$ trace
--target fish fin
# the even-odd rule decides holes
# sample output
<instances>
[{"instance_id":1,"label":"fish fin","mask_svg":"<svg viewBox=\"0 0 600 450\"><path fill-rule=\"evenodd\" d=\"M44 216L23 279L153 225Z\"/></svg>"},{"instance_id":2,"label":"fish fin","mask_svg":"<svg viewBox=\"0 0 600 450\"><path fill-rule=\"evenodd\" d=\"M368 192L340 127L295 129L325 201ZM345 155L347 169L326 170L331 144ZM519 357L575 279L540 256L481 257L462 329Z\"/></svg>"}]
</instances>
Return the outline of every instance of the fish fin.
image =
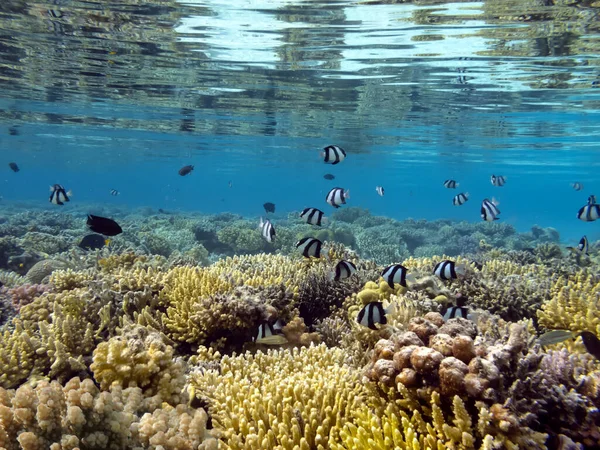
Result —
<instances>
[{"instance_id":1,"label":"fish fin","mask_svg":"<svg viewBox=\"0 0 600 450\"><path fill-rule=\"evenodd\" d=\"M49 191L51 192L55 191L54 190L53 186L49 186Z\"/></svg>"},{"instance_id":2,"label":"fish fin","mask_svg":"<svg viewBox=\"0 0 600 450\"><path fill-rule=\"evenodd\" d=\"M263 218L261 217L260 216L260 221L258 227L259 229L263 229L262 228L264 224Z\"/></svg>"},{"instance_id":3,"label":"fish fin","mask_svg":"<svg viewBox=\"0 0 600 450\"><path fill-rule=\"evenodd\" d=\"M397 311L398 307L397 302L393 301L392 301L385 310L385 313L391 315L395 314Z\"/></svg>"},{"instance_id":4,"label":"fish fin","mask_svg":"<svg viewBox=\"0 0 600 450\"><path fill-rule=\"evenodd\" d=\"M329 219L326 217L322 217L321 222L322 225L327 225L329 223Z\"/></svg>"},{"instance_id":5,"label":"fish fin","mask_svg":"<svg viewBox=\"0 0 600 450\"><path fill-rule=\"evenodd\" d=\"M466 264L460 263L462 264L457 264L455 267L455 271L457 275L463 275L466 273L467 269L467 268Z\"/></svg>"},{"instance_id":6,"label":"fish fin","mask_svg":"<svg viewBox=\"0 0 600 450\"><path fill-rule=\"evenodd\" d=\"M417 281L416 277L412 274L407 274L405 278L407 282L414 283L418 282Z\"/></svg>"},{"instance_id":7,"label":"fish fin","mask_svg":"<svg viewBox=\"0 0 600 450\"><path fill-rule=\"evenodd\" d=\"M349 189L344 191L344 195L345 199L349 199L350 197L349 193Z\"/></svg>"},{"instance_id":8,"label":"fish fin","mask_svg":"<svg viewBox=\"0 0 600 450\"><path fill-rule=\"evenodd\" d=\"M499 206L500 204L500 202L494 197L493 196L491 201L495 206Z\"/></svg>"},{"instance_id":9,"label":"fish fin","mask_svg":"<svg viewBox=\"0 0 600 450\"><path fill-rule=\"evenodd\" d=\"M468 199L470 195L469 192L467 192L463 194L467 199Z\"/></svg>"},{"instance_id":10,"label":"fish fin","mask_svg":"<svg viewBox=\"0 0 600 450\"><path fill-rule=\"evenodd\" d=\"M460 183L457 183L456 182L455 187L459 187Z\"/></svg>"},{"instance_id":11,"label":"fish fin","mask_svg":"<svg viewBox=\"0 0 600 450\"><path fill-rule=\"evenodd\" d=\"M72 189L71 191L70 189L67 193L68 198L69 197L72 197L73 195Z\"/></svg>"}]
</instances>

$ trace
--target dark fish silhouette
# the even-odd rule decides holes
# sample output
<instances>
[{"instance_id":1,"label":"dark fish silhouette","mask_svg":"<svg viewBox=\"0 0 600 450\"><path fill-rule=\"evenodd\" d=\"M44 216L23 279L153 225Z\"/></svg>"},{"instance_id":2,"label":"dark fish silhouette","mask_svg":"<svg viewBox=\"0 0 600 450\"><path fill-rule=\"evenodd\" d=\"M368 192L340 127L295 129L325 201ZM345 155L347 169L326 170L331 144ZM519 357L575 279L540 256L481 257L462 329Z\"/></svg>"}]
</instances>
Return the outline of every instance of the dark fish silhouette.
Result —
<instances>
[{"instance_id":1,"label":"dark fish silhouette","mask_svg":"<svg viewBox=\"0 0 600 450\"><path fill-rule=\"evenodd\" d=\"M14 172L18 172L21 170L15 162L10 162L9 165L10 169Z\"/></svg>"},{"instance_id":2,"label":"dark fish silhouette","mask_svg":"<svg viewBox=\"0 0 600 450\"><path fill-rule=\"evenodd\" d=\"M122 233L122 228L118 224L118 223L111 219L92 215L88 215L87 224L90 229L95 232L107 236L114 236Z\"/></svg>"},{"instance_id":3,"label":"dark fish silhouette","mask_svg":"<svg viewBox=\"0 0 600 450\"><path fill-rule=\"evenodd\" d=\"M178 172L180 176L184 176L190 174L194 168L194 166L192 165L187 165L183 167L178 171Z\"/></svg>"},{"instance_id":4,"label":"dark fish silhouette","mask_svg":"<svg viewBox=\"0 0 600 450\"><path fill-rule=\"evenodd\" d=\"M17 126L14 126L9 128L9 134L12 136L18 136L20 134Z\"/></svg>"},{"instance_id":5,"label":"dark fish silhouette","mask_svg":"<svg viewBox=\"0 0 600 450\"><path fill-rule=\"evenodd\" d=\"M332 174L330 174L328 173L323 176L324 179L329 180L334 180L335 178L336 177Z\"/></svg>"},{"instance_id":6,"label":"dark fish silhouette","mask_svg":"<svg viewBox=\"0 0 600 450\"><path fill-rule=\"evenodd\" d=\"M596 335L591 332L587 331L583 331L580 335L581 335L582 339L587 351L593 356L600 361L600 341Z\"/></svg>"},{"instance_id":7,"label":"dark fish silhouette","mask_svg":"<svg viewBox=\"0 0 600 450\"><path fill-rule=\"evenodd\" d=\"M106 243L105 239L102 235L98 234L89 234L84 237L78 245L81 249L89 250L100 249L104 247Z\"/></svg>"},{"instance_id":8,"label":"dark fish silhouette","mask_svg":"<svg viewBox=\"0 0 600 450\"><path fill-rule=\"evenodd\" d=\"M275 211L275 204L270 202L266 202L268 203L264 203L263 206L266 212L269 213L274 213Z\"/></svg>"}]
</instances>

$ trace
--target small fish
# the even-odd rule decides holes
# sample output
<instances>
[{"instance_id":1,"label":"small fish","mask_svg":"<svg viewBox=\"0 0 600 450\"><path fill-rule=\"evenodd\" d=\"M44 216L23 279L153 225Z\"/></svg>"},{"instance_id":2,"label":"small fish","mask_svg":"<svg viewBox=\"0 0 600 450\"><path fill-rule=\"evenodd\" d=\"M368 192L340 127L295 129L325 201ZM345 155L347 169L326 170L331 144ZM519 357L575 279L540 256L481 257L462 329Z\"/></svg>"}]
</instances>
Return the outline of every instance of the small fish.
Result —
<instances>
[{"instance_id":1,"label":"small fish","mask_svg":"<svg viewBox=\"0 0 600 450\"><path fill-rule=\"evenodd\" d=\"M492 175L491 178L491 183L493 186L497 186L499 187L504 186L504 185L506 181L506 177L501 175L497 176L496 175Z\"/></svg>"},{"instance_id":2,"label":"small fish","mask_svg":"<svg viewBox=\"0 0 600 450\"><path fill-rule=\"evenodd\" d=\"M448 260L444 260L436 264L434 269L433 274L444 280L457 279L459 275L464 275L466 272L466 267L462 264L456 265L455 261Z\"/></svg>"},{"instance_id":3,"label":"small fish","mask_svg":"<svg viewBox=\"0 0 600 450\"><path fill-rule=\"evenodd\" d=\"M467 297L459 293L455 301L456 305L448 307L443 316L444 320L448 321L449 319L462 317L462 318L470 320L472 317L469 313L468 308L466 305L467 301Z\"/></svg>"},{"instance_id":4,"label":"small fish","mask_svg":"<svg viewBox=\"0 0 600 450\"><path fill-rule=\"evenodd\" d=\"M118 190L112 189L111 188L110 193L113 196L117 196L121 193Z\"/></svg>"},{"instance_id":5,"label":"small fish","mask_svg":"<svg viewBox=\"0 0 600 450\"><path fill-rule=\"evenodd\" d=\"M316 208L305 208L300 214L300 218L305 219L306 223L318 226L322 226L322 224L327 224L327 219L324 215L323 211Z\"/></svg>"},{"instance_id":6,"label":"small fish","mask_svg":"<svg viewBox=\"0 0 600 450\"><path fill-rule=\"evenodd\" d=\"M460 206L467 202L469 198L469 194L468 192L466 193L461 193L453 197L453 205L456 206Z\"/></svg>"},{"instance_id":7,"label":"small fish","mask_svg":"<svg viewBox=\"0 0 600 450\"><path fill-rule=\"evenodd\" d=\"M577 218L583 221L587 222L591 222L597 220L600 216L600 204L587 204L580 208L577 214Z\"/></svg>"},{"instance_id":8,"label":"small fish","mask_svg":"<svg viewBox=\"0 0 600 450\"><path fill-rule=\"evenodd\" d=\"M81 248L85 250L90 250L99 249L103 248L106 244L105 239L102 235L96 234L89 234L84 237L78 245Z\"/></svg>"},{"instance_id":9,"label":"small fish","mask_svg":"<svg viewBox=\"0 0 600 450\"><path fill-rule=\"evenodd\" d=\"M229 181L228 184L229 188L232 188L232 181Z\"/></svg>"},{"instance_id":10,"label":"small fish","mask_svg":"<svg viewBox=\"0 0 600 450\"><path fill-rule=\"evenodd\" d=\"M377 186L376 189L377 194L380 196L384 196L384 188L381 186Z\"/></svg>"},{"instance_id":11,"label":"small fish","mask_svg":"<svg viewBox=\"0 0 600 450\"><path fill-rule=\"evenodd\" d=\"M16 163L15 162L11 162L8 164L11 170L16 173L20 171L20 169Z\"/></svg>"},{"instance_id":12,"label":"small fish","mask_svg":"<svg viewBox=\"0 0 600 450\"><path fill-rule=\"evenodd\" d=\"M325 163L329 163L335 165L343 161L346 157L346 152L340 147L335 145L331 145L324 148L321 152L321 157L323 157Z\"/></svg>"},{"instance_id":13,"label":"small fish","mask_svg":"<svg viewBox=\"0 0 600 450\"><path fill-rule=\"evenodd\" d=\"M19 131L18 126L14 126L9 128L9 135L14 136L18 136L20 134Z\"/></svg>"},{"instance_id":14,"label":"small fish","mask_svg":"<svg viewBox=\"0 0 600 450\"><path fill-rule=\"evenodd\" d=\"M278 319L275 323L272 324L266 321L260 324L258 328L258 332L255 341L257 344L272 345L282 345L288 343L287 338L283 334L282 330L283 326L282 322Z\"/></svg>"},{"instance_id":15,"label":"small fish","mask_svg":"<svg viewBox=\"0 0 600 450\"><path fill-rule=\"evenodd\" d=\"M568 339L576 337L578 333L567 330L552 330L543 334L539 337L539 341L540 345L545 346L551 345L562 342Z\"/></svg>"},{"instance_id":16,"label":"small fish","mask_svg":"<svg viewBox=\"0 0 600 450\"><path fill-rule=\"evenodd\" d=\"M458 184L455 180L449 179L444 181L443 186L450 189L453 189L459 186L459 182Z\"/></svg>"},{"instance_id":17,"label":"small fish","mask_svg":"<svg viewBox=\"0 0 600 450\"><path fill-rule=\"evenodd\" d=\"M266 213L275 213L275 204L270 202L268 202L263 204L263 208L265 209Z\"/></svg>"},{"instance_id":18,"label":"small fish","mask_svg":"<svg viewBox=\"0 0 600 450\"><path fill-rule=\"evenodd\" d=\"M57 205L64 205L64 202L69 202L70 200L69 196L73 196L71 191L65 192L65 188L58 184L54 184L56 185L50 186L50 191L51 193L49 199L50 202Z\"/></svg>"},{"instance_id":19,"label":"small fish","mask_svg":"<svg viewBox=\"0 0 600 450\"><path fill-rule=\"evenodd\" d=\"M581 191L584 187L582 183L578 182L573 182L575 183L571 183L571 187L575 190L577 191Z\"/></svg>"},{"instance_id":20,"label":"small fish","mask_svg":"<svg viewBox=\"0 0 600 450\"><path fill-rule=\"evenodd\" d=\"M414 276L408 273L408 269L404 266L400 264L395 264L386 267L382 272L381 276L386 282L391 289L395 289L395 284L398 284L404 287L407 287L407 281L413 283L417 281Z\"/></svg>"},{"instance_id":21,"label":"small fish","mask_svg":"<svg viewBox=\"0 0 600 450\"><path fill-rule=\"evenodd\" d=\"M335 178L336 177L332 174L330 174L328 173L323 176L324 179L329 180L334 180Z\"/></svg>"},{"instance_id":22,"label":"small fish","mask_svg":"<svg viewBox=\"0 0 600 450\"><path fill-rule=\"evenodd\" d=\"M340 260L331 274L330 278L335 281L339 281L344 280L352 276L357 270L357 268L355 264L349 261L345 260Z\"/></svg>"},{"instance_id":23,"label":"small fish","mask_svg":"<svg viewBox=\"0 0 600 450\"><path fill-rule=\"evenodd\" d=\"M595 195L590 195L588 198L588 204L592 205L593 204L597 204L596 197Z\"/></svg>"},{"instance_id":24,"label":"small fish","mask_svg":"<svg viewBox=\"0 0 600 450\"><path fill-rule=\"evenodd\" d=\"M262 216L259 224L259 228L261 232L261 235L268 241L266 242L272 243L275 237L275 230L272 224L267 218L264 222Z\"/></svg>"},{"instance_id":25,"label":"small fish","mask_svg":"<svg viewBox=\"0 0 600 450\"><path fill-rule=\"evenodd\" d=\"M596 335L591 332L587 331L583 331L580 335L585 346L587 351L593 356L600 361L600 341Z\"/></svg>"},{"instance_id":26,"label":"small fish","mask_svg":"<svg viewBox=\"0 0 600 450\"><path fill-rule=\"evenodd\" d=\"M305 237L296 243L296 247L302 254L306 258L312 258L310 257L319 258L321 257L322 242L316 238L310 237Z\"/></svg>"},{"instance_id":27,"label":"small fish","mask_svg":"<svg viewBox=\"0 0 600 450\"><path fill-rule=\"evenodd\" d=\"M178 171L178 172L180 176L185 176L191 173L194 168L194 166L192 165L187 165L183 167Z\"/></svg>"},{"instance_id":28,"label":"small fish","mask_svg":"<svg viewBox=\"0 0 600 450\"><path fill-rule=\"evenodd\" d=\"M577 251L584 254L589 256L589 244L586 236L584 235L580 240L577 246L578 247L567 247L567 249L573 251Z\"/></svg>"},{"instance_id":29,"label":"small fish","mask_svg":"<svg viewBox=\"0 0 600 450\"><path fill-rule=\"evenodd\" d=\"M93 231L101 234L107 236L114 236L122 233L122 228L118 224L118 223L111 219L93 215L88 215L87 222L88 227Z\"/></svg>"},{"instance_id":30,"label":"small fish","mask_svg":"<svg viewBox=\"0 0 600 450\"><path fill-rule=\"evenodd\" d=\"M357 317L357 322L361 325L369 328L373 330L379 330L379 328L375 326L376 324L387 325L387 314L393 314L396 309L395 303L393 302L386 308L384 310L382 302L370 302L362 308Z\"/></svg>"},{"instance_id":31,"label":"small fish","mask_svg":"<svg viewBox=\"0 0 600 450\"><path fill-rule=\"evenodd\" d=\"M498 220L497 215L501 213L497 207L500 204L493 198L491 201L487 198L482 201L481 210L481 216L484 221L490 221Z\"/></svg>"},{"instance_id":32,"label":"small fish","mask_svg":"<svg viewBox=\"0 0 600 450\"><path fill-rule=\"evenodd\" d=\"M341 188L337 187L330 190L326 197L326 202L335 208L339 208L341 205L346 204L346 201L349 197L349 190L345 190Z\"/></svg>"}]
</instances>

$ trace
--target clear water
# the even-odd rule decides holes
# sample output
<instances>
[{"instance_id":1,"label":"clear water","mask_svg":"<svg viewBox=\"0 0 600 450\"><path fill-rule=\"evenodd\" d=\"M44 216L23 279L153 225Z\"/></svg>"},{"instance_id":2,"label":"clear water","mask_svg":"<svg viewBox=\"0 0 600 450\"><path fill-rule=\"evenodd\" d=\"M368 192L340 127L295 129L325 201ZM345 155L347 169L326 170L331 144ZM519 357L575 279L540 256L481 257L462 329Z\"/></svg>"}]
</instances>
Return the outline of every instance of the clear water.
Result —
<instances>
[{"instance_id":1,"label":"clear water","mask_svg":"<svg viewBox=\"0 0 600 450\"><path fill-rule=\"evenodd\" d=\"M434 1L395 4L385 1L154 1L82 2L61 0L30 2L3 0L0 6L0 156L0 193L6 202L27 200L51 209L47 199L48 185L58 183L73 191L78 204L110 204L210 212L229 211L258 217L266 200L283 212L321 205L328 190L337 185L351 190L349 205L369 208L372 213L398 218L452 218L477 222L482 198L495 196L501 203L501 219L526 232L534 224L557 228L566 242L573 243L586 233L590 240L600 239L597 224L577 221L576 213L590 194L600 194L598 171L600 163L600 40L597 2L499 1L445 3ZM346 149L349 158L338 166L325 165L318 157L319 149L333 143ZM452 206L452 197L459 192L470 192L471 200L460 208ZM490 174L506 175L508 181L502 189L490 185ZM179 177L177 170L188 163L197 167L189 177ZM456 191L443 188L442 182L452 177L461 184ZM22 169L17 175L7 168L9 161L16 161ZM581 181L586 189L576 193L569 183ZM374 190L378 184L386 188L383 199ZM336 174L333 182L321 178L326 173ZM110 189L120 190L120 197L109 196Z\"/></svg>"}]
</instances>

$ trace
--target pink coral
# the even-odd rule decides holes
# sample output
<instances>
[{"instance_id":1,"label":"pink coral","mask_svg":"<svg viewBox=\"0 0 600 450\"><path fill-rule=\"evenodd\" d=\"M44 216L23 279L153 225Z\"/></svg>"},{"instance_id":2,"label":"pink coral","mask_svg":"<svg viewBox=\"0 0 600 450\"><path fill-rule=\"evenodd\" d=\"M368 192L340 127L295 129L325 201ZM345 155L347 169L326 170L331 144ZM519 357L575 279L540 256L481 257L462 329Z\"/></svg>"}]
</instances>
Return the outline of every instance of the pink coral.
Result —
<instances>
[{"instance_id":1,"label":"pink coral","mask_svg":"<svg viewBox=\"0 0 600 450\"><path fill-rule=\"evenodd\" d=\"M17 287L11 288L5 290L5 295L12 300L11 302L16 311L19 312L21 307L26 305L32 303L34 299L51 290L51 286L46 284L25 284Z\"/></svg>"}]
</instances>

